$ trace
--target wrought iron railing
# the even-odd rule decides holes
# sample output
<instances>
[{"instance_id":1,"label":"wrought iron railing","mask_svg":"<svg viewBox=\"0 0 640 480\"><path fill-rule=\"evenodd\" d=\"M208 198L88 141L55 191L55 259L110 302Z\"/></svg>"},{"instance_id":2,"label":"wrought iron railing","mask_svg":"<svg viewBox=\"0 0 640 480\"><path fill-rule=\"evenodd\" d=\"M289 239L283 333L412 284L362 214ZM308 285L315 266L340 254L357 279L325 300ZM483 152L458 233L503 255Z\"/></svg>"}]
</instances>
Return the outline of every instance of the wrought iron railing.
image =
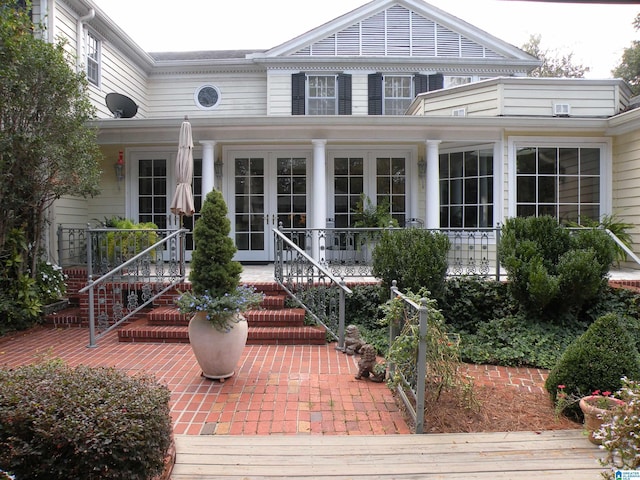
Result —
<instances>
[{"instance_id":1,"label":"wrought iron railing","mask_svg":"<svg viewBox=\"0 0 640 480\"><path fill-rule=\"evenodd\" d=\"M86 264L87 255L88 233L89 225L65 225L59 224L57 230L57 235L58 265L65 267L77 266Z\"/></svg>"},{"instance_id":2,"label":"wrought iron railing","mask_svg":"<svg viewBox=\"0 0 640 480\"><path fill-rule=\"evenodd\" d=\"M90 336L89 347L95 347L97 339L132 317L160 296L185 280L185 243L186 229L180 229L163 236L156 242L133 255L106 273L102 274L102 268L109 263L95 262L92 256L94 249L87 249L88 284L78 292L88 294L88 311ZM96 251L102 256L100 235L92 236L92 241L97 238ZM100 278L94 280L93 265L98 265ZM100 229L96 233L103 233Z\"/></svg>"},{"instance_id":3,"label":"wrought iron railing","mask_svg":"<svg viewBox=\"0 0 640 480\"><path fill-rule=\"evenodd\" d=\"M353 292L345 285L343 280L339 279L296 244L282 232L274 228L275 248L274 277L279 285L318 323L325 327L329 335L338 341L337 348L343 350L345 333L345 295L349 295Z\"/></svg>"},{"instance_id":4,"label":"wrought iron railing","mask_svg":"<svg viewBox=\"0 0 640 480\"><path fill-rule=\"evenodd\" d=\"M337 277L372 277L372 253L377 242L385 231L400 230L400 228L360 228L292 229L279 229L296 245ZM451 247L448 253L448 276L474 275L479 276L493 276L500 281L501 271L497 252L500 240L500 227L495 228L483 228L471 230L451 229L432 229L431 231L444 234L450 239Z\"/></svg>"},{"instance_id":5,"label":"wrought iron railing","mask_svg":"<svg viewBox=\"0 0 640 480\"><path fill-rule=\"evenodd\" d=\"M400 292L394 279L391 289L391 299L397 298L401 300L404 307L404 313L397 324L390 323L389 336L390 346L403 329L405 323L411 321L418 326L418 349L415 361L405 365L396 365L390 362L388 366L388 372L392 383L396 385L396 390L406 407L414 422L416 434L423 433L424 423L427 344L427 333L428 311L425 300L418 304Z\"/></svg>"}]
</instances>

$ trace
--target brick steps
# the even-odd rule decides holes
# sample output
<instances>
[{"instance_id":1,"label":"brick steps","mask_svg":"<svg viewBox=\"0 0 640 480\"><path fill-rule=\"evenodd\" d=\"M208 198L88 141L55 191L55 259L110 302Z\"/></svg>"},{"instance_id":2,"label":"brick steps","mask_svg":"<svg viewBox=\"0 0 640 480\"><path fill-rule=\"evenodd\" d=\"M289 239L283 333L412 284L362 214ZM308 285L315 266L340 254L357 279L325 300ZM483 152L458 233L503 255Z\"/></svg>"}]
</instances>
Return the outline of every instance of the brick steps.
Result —
<instances>
[{"instance_id":1,"label":"brick steps","mask_svg":"<svg viewBox=\"0 0 640 480\"><path fill-rule=\"evenodd\" d=\"M304 325L306 312L300 308L285 308L286 293L274 282L258 282L253 285L266 296L259 309L244 312L249 326L247 345L294 345L298 344L313 345L321 345L326 343L326 335L324 327ZM174 305L174 300L180 292L190 288L190 284L183 284L161 297L153 307L144 310L137 315L135 319L118 328L118 338L120 342L157 343L189 343L188 332L189 314L181 314ZM88 302L86 298L79 298L76 304L66 309L44 317L44 324L53 328L88 327ZM82 283L78 281L76 290L82 287Z\"/></svg>"}]
</instances>

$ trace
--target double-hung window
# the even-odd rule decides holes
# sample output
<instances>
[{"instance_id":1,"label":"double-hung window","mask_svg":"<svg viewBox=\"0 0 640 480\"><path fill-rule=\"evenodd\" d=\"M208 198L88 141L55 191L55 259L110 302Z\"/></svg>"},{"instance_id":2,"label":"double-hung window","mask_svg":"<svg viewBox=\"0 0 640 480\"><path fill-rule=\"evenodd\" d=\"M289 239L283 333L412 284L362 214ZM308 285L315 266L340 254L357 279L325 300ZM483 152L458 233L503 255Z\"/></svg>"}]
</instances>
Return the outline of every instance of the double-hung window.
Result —
<instances>
[{"instance_id":1,"label":"double-hung window","mask_svg":"<svg viewBox=\"0 0 640 480\"><path fill-rule=\"evenodd\" d=\"M292 84L291 115L352 115L352 88L351 75L342 73L332 74L320 74L299 72L291 76Z\"/></svg>"},{"instance_id":2,"label":"double-hung window","mask_svg":"<svg viewBox=\"0 0 640 480\"><path fill-rule=\"evenodd\" d=\"M337 79L336 75L309 75L307 83L308 88L307 99L307 115L336 115L338 103L337 92Z\"/></svg>"},{"instance_id":3,"label":"double-hung window","mask_svg":"<svg viewBox=\"0 0 640 480\"><path fill-rule=\"evenodd\" d=\"M383 115L402 115L410 105L414 97L413 84L413 76L389 76L385 75L383 80L384 88Z\"/></svg>"},{"instance_id":4,"label":"double-hung window","mask_svg":"<svg viewBox=\"0 0 640 480\"><path fill-rule=\"evenodd\" d=\"M86 60L87 78L89 82L95 85L99 85L100 79L100 40L91 32L87 33Z\"/></svg>"}]
</instances>

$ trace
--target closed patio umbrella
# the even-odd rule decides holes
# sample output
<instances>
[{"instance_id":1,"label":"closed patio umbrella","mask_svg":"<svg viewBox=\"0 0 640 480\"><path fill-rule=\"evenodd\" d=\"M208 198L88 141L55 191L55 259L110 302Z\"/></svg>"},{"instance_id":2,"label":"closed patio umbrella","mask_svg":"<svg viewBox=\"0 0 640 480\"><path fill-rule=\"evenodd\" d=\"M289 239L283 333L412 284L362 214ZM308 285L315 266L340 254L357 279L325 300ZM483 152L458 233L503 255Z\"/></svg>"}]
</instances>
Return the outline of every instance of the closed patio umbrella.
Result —
<instances>
[{"instance_id":1,"label":"closed patio umbrella","mask_svg":"<svg viewBox=\"0 0 640 480\"><path fill-rule=\"evenodd\" d=\"M181 125L175 169L177 185L170 208L173 214L180 216L182 224L182 215L191 216L195 212L192 188L193 168L193 145L191 125L186 116L185 119Z\"/></svg>"}]
</instances>

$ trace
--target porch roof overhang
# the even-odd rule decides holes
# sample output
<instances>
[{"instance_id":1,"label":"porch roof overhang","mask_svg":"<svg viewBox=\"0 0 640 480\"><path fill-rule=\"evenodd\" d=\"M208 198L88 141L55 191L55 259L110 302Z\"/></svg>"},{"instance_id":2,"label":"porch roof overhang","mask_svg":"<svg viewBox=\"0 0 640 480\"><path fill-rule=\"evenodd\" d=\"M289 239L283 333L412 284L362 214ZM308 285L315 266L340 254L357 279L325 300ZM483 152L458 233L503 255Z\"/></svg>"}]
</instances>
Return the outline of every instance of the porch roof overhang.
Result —
<instances>
[{"instance_id":1,"label":"porch roof overhang","mask_svg":"<svg viewBox=\"0 0 640 480\"><path fill-rule=\"evenodd\" d=\"M335 144L361 144L422 143L426 140L439 140L443 142L492 142L501 140L507 132L538 135L607 135L610 119L603 118L525 117L483 117L375 116L358 116L279 116L191 118L195 146L200 141L211 140L224 144L307 144L313 139L324 139ZM102 119L91 122L98 130L98 143L102 145L168 145L176 143L176 135L183 118L168 118L134 119Z\"/></svg>"}]
</instances>

